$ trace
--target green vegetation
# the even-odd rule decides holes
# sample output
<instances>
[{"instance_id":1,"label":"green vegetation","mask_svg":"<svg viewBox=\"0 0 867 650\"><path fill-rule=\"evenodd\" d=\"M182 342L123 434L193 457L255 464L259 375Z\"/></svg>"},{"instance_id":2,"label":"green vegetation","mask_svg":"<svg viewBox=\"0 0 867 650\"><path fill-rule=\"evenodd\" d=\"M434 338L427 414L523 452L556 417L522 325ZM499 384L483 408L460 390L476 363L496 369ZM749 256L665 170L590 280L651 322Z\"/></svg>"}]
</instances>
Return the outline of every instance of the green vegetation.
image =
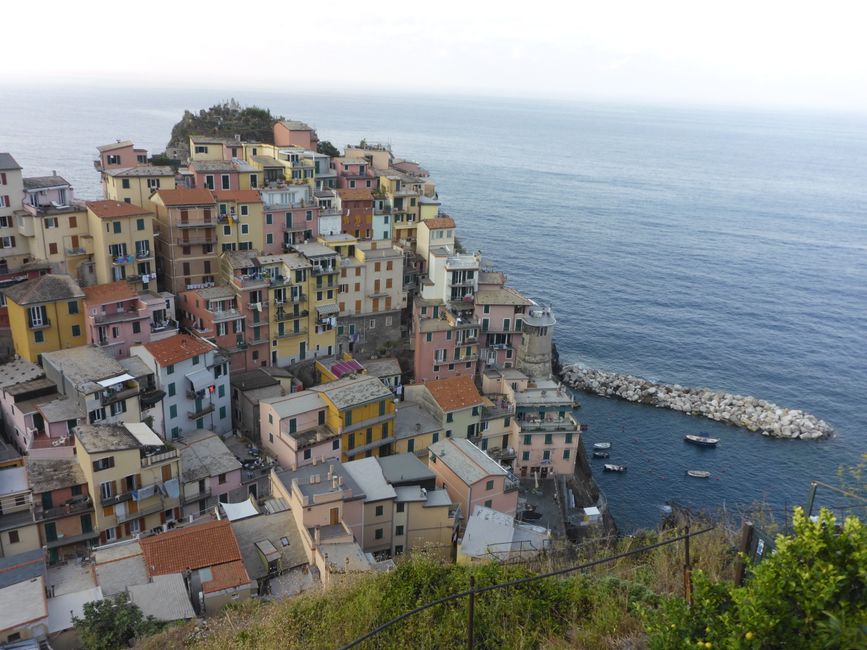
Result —
<instances>
[{"instance_id":1,"label":"green vegetation","mask_svg":"<svg viewBox=\"0 0 867 650\"><path fill-rule=\"evenodd\" d=\"M691 540L696 598L691 611L682 597L682 544L672 544L584 572L479 594L476 599L475 634L477 648L782 648L867 648L867 538L862 522L850 517L840 528L825 510L815 524L796 510L793 535L777 537L776 552L754 567L744 587L732 586L735 534L721 527ZM250 601L229 608L202 629L178 625L139 643L142 650L184 646L207 650L229 648L334 648L348 642L412 608L468 588L471 574L479 587L578 564L590 557L622 553L672 536L672 530L623 539L612 548L582 548L577 555L550 557L531 565L476 564L471 566L446 564L422 554L398 561L395 572L363 576L344 586L274 603ZM389 628L361 648L460 648L466 645L467 598L428 609Z\"/></svg>"},{"instance_id":2,"label":"green vegetation","mask_svg":"<svg viewBox=\"0 0 867 650\"><path fill-rule=\"evenodd\" d=\"M115 598L86 603L83 608L83 618L72 617L83 648L87 650L111 650L128 645L129 640L155 634L164 626L152 617L145 617L139 607L129 601L126 594L122 594Z\"/></svg>"},{"instance_id":3,"label":"green vegetation","mask_svg":"<svg viewBox=\"0 0 867 650\"><path fill-rule=\"evenodd\" d=\"M726 648L867 648L867 530L859 519L849 516L840 528L830 512L822 509L817 522L810 521L801 509L797 507L793 520L794 535L777 537L775 553L754 567L752 575L742 588L710 580L699 572L695 577L694 607L690 610L682 599L666 599L658 609L647 612L647 620L651 648L711 647Z\"/></svg>"},{"instance_id":4,"label":"green vegetation","mask_svg":"<svg viewBox=\"0 0 867 650\"><path fill-rule=\"evenodd\" d=\"M169 147L187 148L189 135L202 135L226 138L232 138L236 135L240 135L241 139L254 142L273 143L273 123L285 118L272 116L270 110L257 107L242 107L235 99L215 105L206 110L200 110L198 114L186 110L181 120L172 129Z\"/></svg>"},{"instance_id":5,"label":"green vegetation","mask_svg":"<svg viewBox=\"0 0 867 650\"><path fill-rule=\"evenodd\" d=\"M330 141L320 141L317 148L318 153L327 155L333 157L340 156L340 152L338 148L333 145Z\"/></svg>"}]
</instances>

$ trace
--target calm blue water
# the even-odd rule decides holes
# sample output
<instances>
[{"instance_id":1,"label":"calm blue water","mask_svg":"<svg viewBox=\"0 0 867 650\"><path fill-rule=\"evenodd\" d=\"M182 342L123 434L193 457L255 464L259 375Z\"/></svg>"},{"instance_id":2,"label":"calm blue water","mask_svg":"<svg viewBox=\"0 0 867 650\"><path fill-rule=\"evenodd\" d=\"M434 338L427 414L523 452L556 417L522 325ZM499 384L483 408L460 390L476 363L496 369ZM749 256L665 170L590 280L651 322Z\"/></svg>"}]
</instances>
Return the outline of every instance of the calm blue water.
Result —
<instances>
[{"instance_id":1,"label":"calm blue water","mask_svg":"<svg viewBox=\"0 0 867 650\"><path fill-rule=\"evenodd\" d=\"M308 121L337 146L360 140L391 142L398 155L422 161L437 181L444 208L458 219L463 242L493 258L520 290L555 307L559 320L556 338L563 360L675 382L753 395L809 411L833 423L840 436L818 443L779 441L672 412L580 395L582 420L590 425L586 441L612 440L612 459L630 466L626 475L598 475L622 530L656 523L659 505L670 499L710 509L765 500L775 508L805 500L809 478L832 480L839 464L853 464L867 448L867 353L867 117L731 112L650 107L550 104L528 101L235 93L240 102L270 106L273 112ZM78 89L42 94L31 91L8 92L0 104L0 150L10 151L32 176L56 170L73 183L80 197L97 197L100 185L91 164L97 145L127 137L155 152L163 149L173 124L187 107L202 108L233 95L229 92L86 91ZM723 439L719 449L706 451L682 444L683 433L705 430ZM712 470L709 481L688 480L683 473L691 468Z\"/></svg>"}]
</instances>

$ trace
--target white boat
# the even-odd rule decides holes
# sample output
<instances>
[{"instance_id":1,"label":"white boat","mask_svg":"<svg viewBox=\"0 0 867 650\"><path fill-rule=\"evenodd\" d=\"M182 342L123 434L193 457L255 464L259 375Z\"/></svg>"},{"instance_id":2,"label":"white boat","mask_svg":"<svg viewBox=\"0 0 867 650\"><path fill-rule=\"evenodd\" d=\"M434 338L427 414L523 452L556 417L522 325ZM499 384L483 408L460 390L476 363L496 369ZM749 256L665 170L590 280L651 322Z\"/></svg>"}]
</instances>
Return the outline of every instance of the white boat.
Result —
<instances>
[{"instance_id":1,"label":"white boat","mask_svg":"<svg viewBox=\"0 0 867 650\"><path fill-rule=\"evenodd\" d=\"M626 471L626 466L622 465L608 464L604 464L602 469L606 472L614 472L621 473Z\"/></svg>"},{"instance_id":2,"label":"white boat","mask_svg":"<svg viewBox=\"0 0 867 650\"><path fill-rule=\"evenodd\" d=\"M593 444L593 448L599 450L607 450L611 448L611 443L609 442L598 442Z\"/></svg>"},{"instance_id":3,"label":"white boat","mask_svg":"<svg viewBox=\"0 0 867 650\"><path fill-rule=\"evenodd\" d=\"M687 472L688 476L696 478L708 478L712 475L709 471L701 470L688 470Z\"/></svg>"},{"instance_id":4,"label":"white boat","mask_svg":"<svg viewBox=\"0 0 867 650\"><path fill-rule=\"evenodd\" d=\"M685 441L696 445L708 447L715 447L719 443L719 439L705 436L689 434L683 437Z\"/></svg>"}]
</instances>

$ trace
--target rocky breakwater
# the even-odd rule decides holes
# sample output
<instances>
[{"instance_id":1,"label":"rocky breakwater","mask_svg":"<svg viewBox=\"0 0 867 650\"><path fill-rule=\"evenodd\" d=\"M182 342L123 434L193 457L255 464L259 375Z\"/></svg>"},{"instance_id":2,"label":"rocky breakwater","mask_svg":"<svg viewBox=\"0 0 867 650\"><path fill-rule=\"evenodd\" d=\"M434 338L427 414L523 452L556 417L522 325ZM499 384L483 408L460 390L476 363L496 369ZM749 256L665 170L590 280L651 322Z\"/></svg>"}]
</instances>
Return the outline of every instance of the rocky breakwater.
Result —
<instances>
[{"instance_id":1,"label":"rocky breakwater","mask_svg":"<svg viewBox=\"0 0 867 650\"><path fill-rule=\"evenodd\" d=\"M773 403L752 397L686 387L675 384L659 384L634 376L609 372L572 365L562 367L562 382L573 388L606 397L615 397L629 401L678 411L734 425L772 437L796 439L817 439L833 436L833 429L828 423L800 410L783 408Z\"/></svg>"}]
</instances>

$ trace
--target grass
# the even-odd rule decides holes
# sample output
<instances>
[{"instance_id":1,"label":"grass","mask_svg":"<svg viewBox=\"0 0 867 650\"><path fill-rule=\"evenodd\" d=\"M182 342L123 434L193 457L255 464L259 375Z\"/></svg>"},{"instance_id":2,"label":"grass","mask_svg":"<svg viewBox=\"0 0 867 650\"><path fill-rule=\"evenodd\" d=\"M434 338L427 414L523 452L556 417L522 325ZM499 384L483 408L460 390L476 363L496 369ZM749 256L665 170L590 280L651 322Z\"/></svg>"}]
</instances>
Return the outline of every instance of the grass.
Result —
<instances>
[{"instance_id":1,"label":"grass","mask_svg":"<svg viewBox=\"0 0 867 650\"><path fill-rule=\"evenodd\" d=\"M348 585L272 603L250 601L231 607L208 621L204 629L196 630L193 624L175 627L139 643L142 650L182 647L221 650L225 648L276 648L287 649L334 648L355 639L388 620L422 604L468 588L471 574L479 587L579 564L589 556L599 557L600 549L587 546L575 553L523 565L477 564L470 566L449 564L423 554L400 560L392 573L363 576ZM478 648L522 649L527 648L645 648L645 636L639 608L656 604L662 596L682 593L683 546L680 542L567 577L547 579L477 595L474 631ZM366 648L457 648L466 646L467 598L419 612L359 647ZM715 578L730 578L733 562L733 539L721 528L691 540L693 564ZM620 541L601 553L615 554L675 535L650 533Z\"/></svg>"}]
</instances>

